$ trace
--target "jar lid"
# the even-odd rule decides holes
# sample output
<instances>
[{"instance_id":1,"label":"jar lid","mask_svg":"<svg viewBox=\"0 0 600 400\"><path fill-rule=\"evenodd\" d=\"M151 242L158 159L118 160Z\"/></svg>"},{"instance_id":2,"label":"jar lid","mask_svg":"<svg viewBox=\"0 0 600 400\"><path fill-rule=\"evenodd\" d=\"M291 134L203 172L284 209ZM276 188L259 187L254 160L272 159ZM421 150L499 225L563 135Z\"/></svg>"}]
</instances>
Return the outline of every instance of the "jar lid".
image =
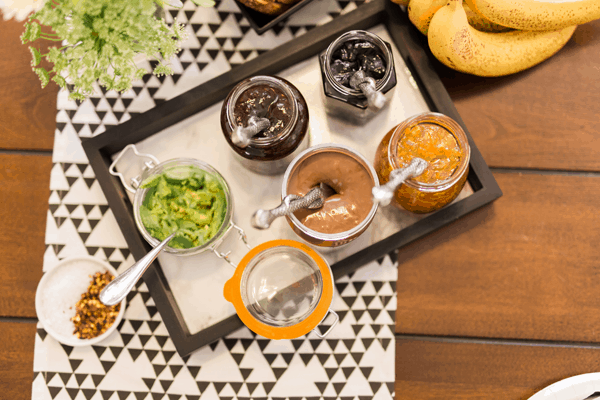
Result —
<instances>
[{"instance_id":1,"label":"jar lid","mask_svg":"<svg viewBox=\"0 0 600 400\"><path fill-rule=\"evenodd\" d=\"M252 249L240 262L232 278L226 282L224 289L224 297L233 304L239 317L248 328L260 335L270 339L292 339L306 334L315 328L326 316L333 299L333 278L329 265L318 253L306 245L292 240L274 240L262 244Z\"/></svg>"}]
</instances>

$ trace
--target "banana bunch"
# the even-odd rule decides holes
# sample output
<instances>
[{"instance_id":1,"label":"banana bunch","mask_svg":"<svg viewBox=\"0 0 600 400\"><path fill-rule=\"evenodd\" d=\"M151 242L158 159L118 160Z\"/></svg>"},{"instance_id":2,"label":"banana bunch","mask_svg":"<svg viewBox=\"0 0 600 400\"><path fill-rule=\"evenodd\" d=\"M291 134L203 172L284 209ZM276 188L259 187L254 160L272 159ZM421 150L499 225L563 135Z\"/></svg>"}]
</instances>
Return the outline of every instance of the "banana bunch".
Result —
<instances>
[{"instance_id":1,"label":"banana bunch","mask_svg":"<svg viewBox=\"0 0 600 400\"><path fill-rule=\"evenodd\" d=\"M557 52L568 42L578 25L600 18L600 0L464 0L392 0L397 3L408 7L408 16L412 23L426 36L432 53L444 64L458 71L480 76L500 76L515 73L531 67L545 60Z\"/></svg>"}]
</instances>

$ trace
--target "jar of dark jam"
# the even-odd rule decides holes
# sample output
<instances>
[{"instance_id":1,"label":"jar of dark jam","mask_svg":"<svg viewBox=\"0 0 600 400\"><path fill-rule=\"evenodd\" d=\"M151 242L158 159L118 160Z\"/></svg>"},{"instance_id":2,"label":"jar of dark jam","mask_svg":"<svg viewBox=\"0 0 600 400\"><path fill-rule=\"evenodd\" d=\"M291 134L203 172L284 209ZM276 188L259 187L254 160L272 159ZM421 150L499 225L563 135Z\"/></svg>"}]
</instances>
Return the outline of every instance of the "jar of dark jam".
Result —
<instances>
[{"instance_id":1,"label":"jar of dark jam","mask_svg":"<svg viewBox=\"0 0 600 400\"><path fill-rule=\"evenodd\" d=\"M332 42L325 51L319 56L324 92L324 100L326 111L332 116L356 124L363 124L377 114L378 110L370 107L367 97L361 90L355 89L350 86L350 78L358 70L362 70L375 80L375 90L383 94L389 102L392 94L392 90L396 85L396 76L393 57L390 44L384 41L378 36L367 31L355 30L345 33Z\"/></svg>"},{"instance_id":2,"label":"jar of dark jam","mask_svg":"<svg viewBox=\"0 0 600 400\"><path fill-rule=\"evenodd\" d=\"M259 174L272 175L283 173L295 156L308 147L308 108L304 98L298 89L287 80L274 76L254 76L239 83L229 94L223 104L221 112L221 125L224 136L231 147L236 158L248 169ZM238 126L247 127L251 118L269 119L269 126L259 132L245 143L240 143L232 137Z\"/></svg>"}]
</instances>

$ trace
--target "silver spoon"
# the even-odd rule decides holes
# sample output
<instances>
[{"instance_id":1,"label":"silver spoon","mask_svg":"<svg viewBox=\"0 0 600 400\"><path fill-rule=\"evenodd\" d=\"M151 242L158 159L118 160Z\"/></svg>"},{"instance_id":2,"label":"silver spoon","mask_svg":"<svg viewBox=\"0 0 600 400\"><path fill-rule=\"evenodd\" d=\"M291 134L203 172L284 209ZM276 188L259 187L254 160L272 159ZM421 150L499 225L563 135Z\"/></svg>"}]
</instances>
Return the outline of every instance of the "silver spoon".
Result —
<instances>
[{"instance_id":1,"label":"silver spoon","mask_svg":"<svg viewBox=\"0 0 600 400\"><path fill-rule=\"evenodd\" d=\"M169 236L142 258L108 284L101 292L98 299L106 306L112 306L121 302L128 294L150 265L157 257L159 254L175 236L178 232L178 230Z\"/></svg>"},{"instance_id":2,"label":"silver spoon","mask_svg":"<svg viewBox=\"0 0 600 400\"><path fill-rule=\"evenodd\" d=\"M377 111L384 107L387 101L386 97L381 92L376 90L376 81L371 77L367 76L363 70L359 70L351 76L349 83L352 88L356 90L361 90L367 99L368 105L373 111Z\"/></svg>"},{"instance_id":3,"label":"silver spoon","mask_svg":"<svg viewBox=\"0 0 600 400\"><path fill-rule=\"evenodd\" d=\"M325 199L337 193L332 187L324 183L320 183L319 185L311 189L305 196L289 195L285 197L280 205L274 209L268 210L258 209L251 218L251 223L254 228L261 229L267 229L275 219L282 216L291 214L300 209L317 209L323 206Z\"/></svg>"},{"instance_id":4,"label":"silver spoon","mask_svg":"<svg viewBox=\"0 0 600 400\"><path fill-rule=\"evenodd\" d=\"M249 145L252 138L262 131L269 128L271 124L269 118L261 117L254 115L247 120L247 126L238 125L232 133L231 139L233 144L241 148L245 148ZM267 106L263 108L261 114L266 115L270 112L271 108L276 102L279 96L275 96L272 102Z\"/></svg>"},{"instance_id":5,"label":"silver spoon","mask_svg":"<svg viewBox=\"0 0 600 400\"><path fill-rule=\"evenodd\" d=\"M256 135L260 132L270 127L270 123L269 119L252 116L248 119L247 126L238 125L232 133L231 139L233 144L241 148L245 148L250 144L250 140Z\"/></svg>"},{"instance_id":6,"label":"silver spoon","mask_svg":"<svg viewBox=\"0 0 600 400\"><path fill-rule=\"evenodd\" d=\"M389 181L384 185L372 188L373 201L383 206L389 205L394 196L394 194L398 187L407 179L421 175L429 165L429 162L415 156L407 167L396 169L391 172Z\"/></svg>"}]
</instances>

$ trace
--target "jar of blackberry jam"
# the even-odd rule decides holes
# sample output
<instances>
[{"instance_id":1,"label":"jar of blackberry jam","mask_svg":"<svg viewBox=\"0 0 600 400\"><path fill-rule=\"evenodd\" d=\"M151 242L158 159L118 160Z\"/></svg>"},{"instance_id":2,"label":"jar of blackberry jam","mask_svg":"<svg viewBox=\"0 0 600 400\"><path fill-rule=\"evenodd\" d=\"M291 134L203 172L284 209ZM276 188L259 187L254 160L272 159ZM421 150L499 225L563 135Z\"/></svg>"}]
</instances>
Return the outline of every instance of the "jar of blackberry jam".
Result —
<instances>
[{"instance_id":1,"label":"jar of blackberry jam","mask_svg":"<svg viewBox=\"0 0 600 400\"><path fill-rule=\"evenodd\" d=\"M364 124L379 112L391 98L392 90L396 85L396 76L393 57L390 44L384 41L378 36L366 31L356 30L347 32L331 43L326 50L319 56L323 83L325 108L330 115L358 125Z\"/></svg>"},{"instance_id":2,"label":"jar of blackberry jam","mask_svg":"<svg viewBox=\"0 0 600 400\"><path fill-rule=\"evenodd\" d=\"M248 169L259 174L274 175L283 173L295 156L308 147L308 108L304 98L297 88L285 79L273 76L255 76L240 82L229 94L223 104L221 111L221 127L226 140L232 149L235 157Z\"/></svg>"}]
</instances>

